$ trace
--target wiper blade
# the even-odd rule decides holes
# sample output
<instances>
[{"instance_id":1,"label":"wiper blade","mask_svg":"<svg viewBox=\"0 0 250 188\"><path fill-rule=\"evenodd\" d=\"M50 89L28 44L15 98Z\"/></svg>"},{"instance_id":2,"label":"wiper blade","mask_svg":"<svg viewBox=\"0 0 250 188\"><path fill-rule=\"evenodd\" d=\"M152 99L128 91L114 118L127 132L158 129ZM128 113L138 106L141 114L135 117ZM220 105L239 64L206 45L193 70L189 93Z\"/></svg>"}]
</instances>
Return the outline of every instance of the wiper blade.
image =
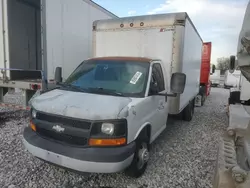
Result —
<instances>
[{"instance_id":1,"label":"wiper blade","mask_svg":"<svg viewBox=\"0 0 250 188\"><path fill-rule=\"evenodd\" d=\"M62 83L58 83L60 84L56 84L64 88L67 88L72 89L76 91L86 91L84 89L78 86L72 85L73 84Z\"/></svg>"},{"instance_id":2,"label":"wiper blade","mask_svg":"<svg viewBox=\"0 0 250 188\"><path fill-rule=\"evenodd\" d=\"M113 95L120 96L125 96L121 93L116 91L117 90L106 89L99 87L95 87L97 88L88 88L88 90L96 93L105 94Z\"/></svg>"}]
</instances>

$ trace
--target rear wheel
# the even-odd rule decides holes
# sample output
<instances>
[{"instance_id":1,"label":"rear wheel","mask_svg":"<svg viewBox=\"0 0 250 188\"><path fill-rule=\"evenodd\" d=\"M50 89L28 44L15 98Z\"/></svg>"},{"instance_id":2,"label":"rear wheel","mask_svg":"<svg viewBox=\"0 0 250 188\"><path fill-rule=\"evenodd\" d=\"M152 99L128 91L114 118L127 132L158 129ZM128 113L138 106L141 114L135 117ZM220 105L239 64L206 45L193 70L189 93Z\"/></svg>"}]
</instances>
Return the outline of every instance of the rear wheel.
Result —
<instances>
[{"instance_id":1,"label":"rear wheel","mask_svg":"<svg viewBox=\"0 0 250 188\"><path fill-rule=\"evenodd\" d=\"M191 121L193 117L194 113L194 100L191 100L189 103L184 109L182 113L184 114L182 114L183 116L183 120L186 121Z\"/></svg>"},{"instance_id":2,"label":"rear wheel","mask_svg":"<svg viewBox=\"0 0 250 188\"><path fill-rule=\"evenodd\" d=\"M133 160L130 166L125 170L125 174L128 176L135 178L137 178L141 176L145 172L149 158L149 139L147 135L143 133L137 138L136 143L136 149Z\"/></svg>"}]
</instances>

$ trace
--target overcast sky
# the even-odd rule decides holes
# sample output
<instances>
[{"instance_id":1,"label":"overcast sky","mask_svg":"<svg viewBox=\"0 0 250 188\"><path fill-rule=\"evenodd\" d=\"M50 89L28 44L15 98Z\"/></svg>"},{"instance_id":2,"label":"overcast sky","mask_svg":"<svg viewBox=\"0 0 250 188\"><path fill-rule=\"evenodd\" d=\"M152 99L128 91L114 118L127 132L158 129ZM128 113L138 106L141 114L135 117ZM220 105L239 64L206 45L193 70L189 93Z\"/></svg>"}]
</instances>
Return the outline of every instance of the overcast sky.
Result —
<instances>
[{"instance_id":1,"label":"overcast sky","mask_svg":"<svg viewBox=\"0 0 250 188\"><path fill-rule=\"evenodd\" d=\"M110 11L120 17L140 15L153 14L173 12L187 12L196 27L202 38L204 42L212 41L212 63L216 63L216 59L223 56L228 57L233 54L236 54L237 43L238 39L238 35L242 24L243 18L248 1L249 0L94 0L94 1Z\"/></svg>"}]
</instances>

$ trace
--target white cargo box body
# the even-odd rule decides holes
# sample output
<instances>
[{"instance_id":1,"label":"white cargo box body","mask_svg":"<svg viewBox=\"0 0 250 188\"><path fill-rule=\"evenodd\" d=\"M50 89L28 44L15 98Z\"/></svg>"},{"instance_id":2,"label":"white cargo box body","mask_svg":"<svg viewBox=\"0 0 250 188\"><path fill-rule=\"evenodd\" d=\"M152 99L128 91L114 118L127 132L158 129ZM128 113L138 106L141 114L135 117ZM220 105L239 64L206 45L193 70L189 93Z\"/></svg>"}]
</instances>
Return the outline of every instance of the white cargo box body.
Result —
<instances>
[{"instance_id":1,"label":"white cargo box body","mask_svg":"<svg viewBox=\"0 0 250 188\"><path fill-rule=\"evenodd\" d=\"M225 76L225 80L224 82L225 86L234 87L238 87L240 83L241 70L240 72L240 70L236 70L232 73L231 73L228 71L226 71Z\"/></svg>"},{"instance_id":2,"label":"white cargo box body","mask_svg":"<svg viewBox=\"0 0 250 188\"><path fill-rule=\"evenodd\" d=\"M210 80L212 84L220 84L220 70L215 70L215 72L211 75L210 76Z\"/></svg>"},{"instance_id":3,"label":"white cargo box body","mask_svg":"<svg viewBox=\"0 0 250 188\"><path fill-rule=\"evenodd\" d=\"M240 100L242 101L246 101L250 100L250 82L244 77L245 76L241 74L240 79Z\"/></svg>"},{"instance_id":4,"label":"white cargo box body","mask_svg":"<svg viewBox=\"0 0 250 188\"><path fill-rule=\"evenodd\" d=\"M184 93L177 97L169 97L168 99L170 107L169 108L170 114L177 114L182 111L189 101L193 99L199 92L200 72L202 52L202 46L203 42L188 16L186 13L171 13L173 14L150 15L115 19L111 20L100 20L95 22L93 26L94 32L93 47L94 57L111 56L121 56L144 57L148 57L154 59L159 59L163 62L165 70L168 73L164 78L168 86L168 92L170 92L170 79L173 72L181 72L185 73L187 77L185 90Z\"/></svg>"},{"instance_id":5,"label":"white cargo box body","mask_svg":"<svg viewBox=\"0 0 250 188\"><path fill-rule=\"evenodd\" d=\"M91 57L92 53L92 22L98 19L104 19L115 18L118 17L89 0L4 0L0 0L0 7L0 68L11 69L39 70L43 70L48 80L54 79L54 72L56 67L62 67L62 75L64 79L68 77L71 72L85 59ZM11 80L16 80L27 79L27 73L16 72L7 70L5 75ZM0 79L4 78L1 72L0 74Z\"/></svg>"}]
</instances>

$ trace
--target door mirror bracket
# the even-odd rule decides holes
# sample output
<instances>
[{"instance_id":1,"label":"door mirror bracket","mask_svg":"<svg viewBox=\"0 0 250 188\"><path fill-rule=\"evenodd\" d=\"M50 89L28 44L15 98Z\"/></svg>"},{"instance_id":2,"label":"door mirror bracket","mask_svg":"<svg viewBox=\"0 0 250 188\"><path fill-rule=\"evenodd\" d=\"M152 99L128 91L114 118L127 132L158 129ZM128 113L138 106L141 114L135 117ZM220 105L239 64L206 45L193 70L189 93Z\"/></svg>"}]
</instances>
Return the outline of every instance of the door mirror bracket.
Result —
<instances>
[{"instance_id":1,"label":"door mirror bracket","mask_svg":"<svg viewBox=\"0 0 250 188\"><path fill-rule=\"evenodd\" d=\"M169 93L157 93L156 95L170 97L176 97L177 95L177 93L167 94Z\"/></svg>"}]
</instances>

